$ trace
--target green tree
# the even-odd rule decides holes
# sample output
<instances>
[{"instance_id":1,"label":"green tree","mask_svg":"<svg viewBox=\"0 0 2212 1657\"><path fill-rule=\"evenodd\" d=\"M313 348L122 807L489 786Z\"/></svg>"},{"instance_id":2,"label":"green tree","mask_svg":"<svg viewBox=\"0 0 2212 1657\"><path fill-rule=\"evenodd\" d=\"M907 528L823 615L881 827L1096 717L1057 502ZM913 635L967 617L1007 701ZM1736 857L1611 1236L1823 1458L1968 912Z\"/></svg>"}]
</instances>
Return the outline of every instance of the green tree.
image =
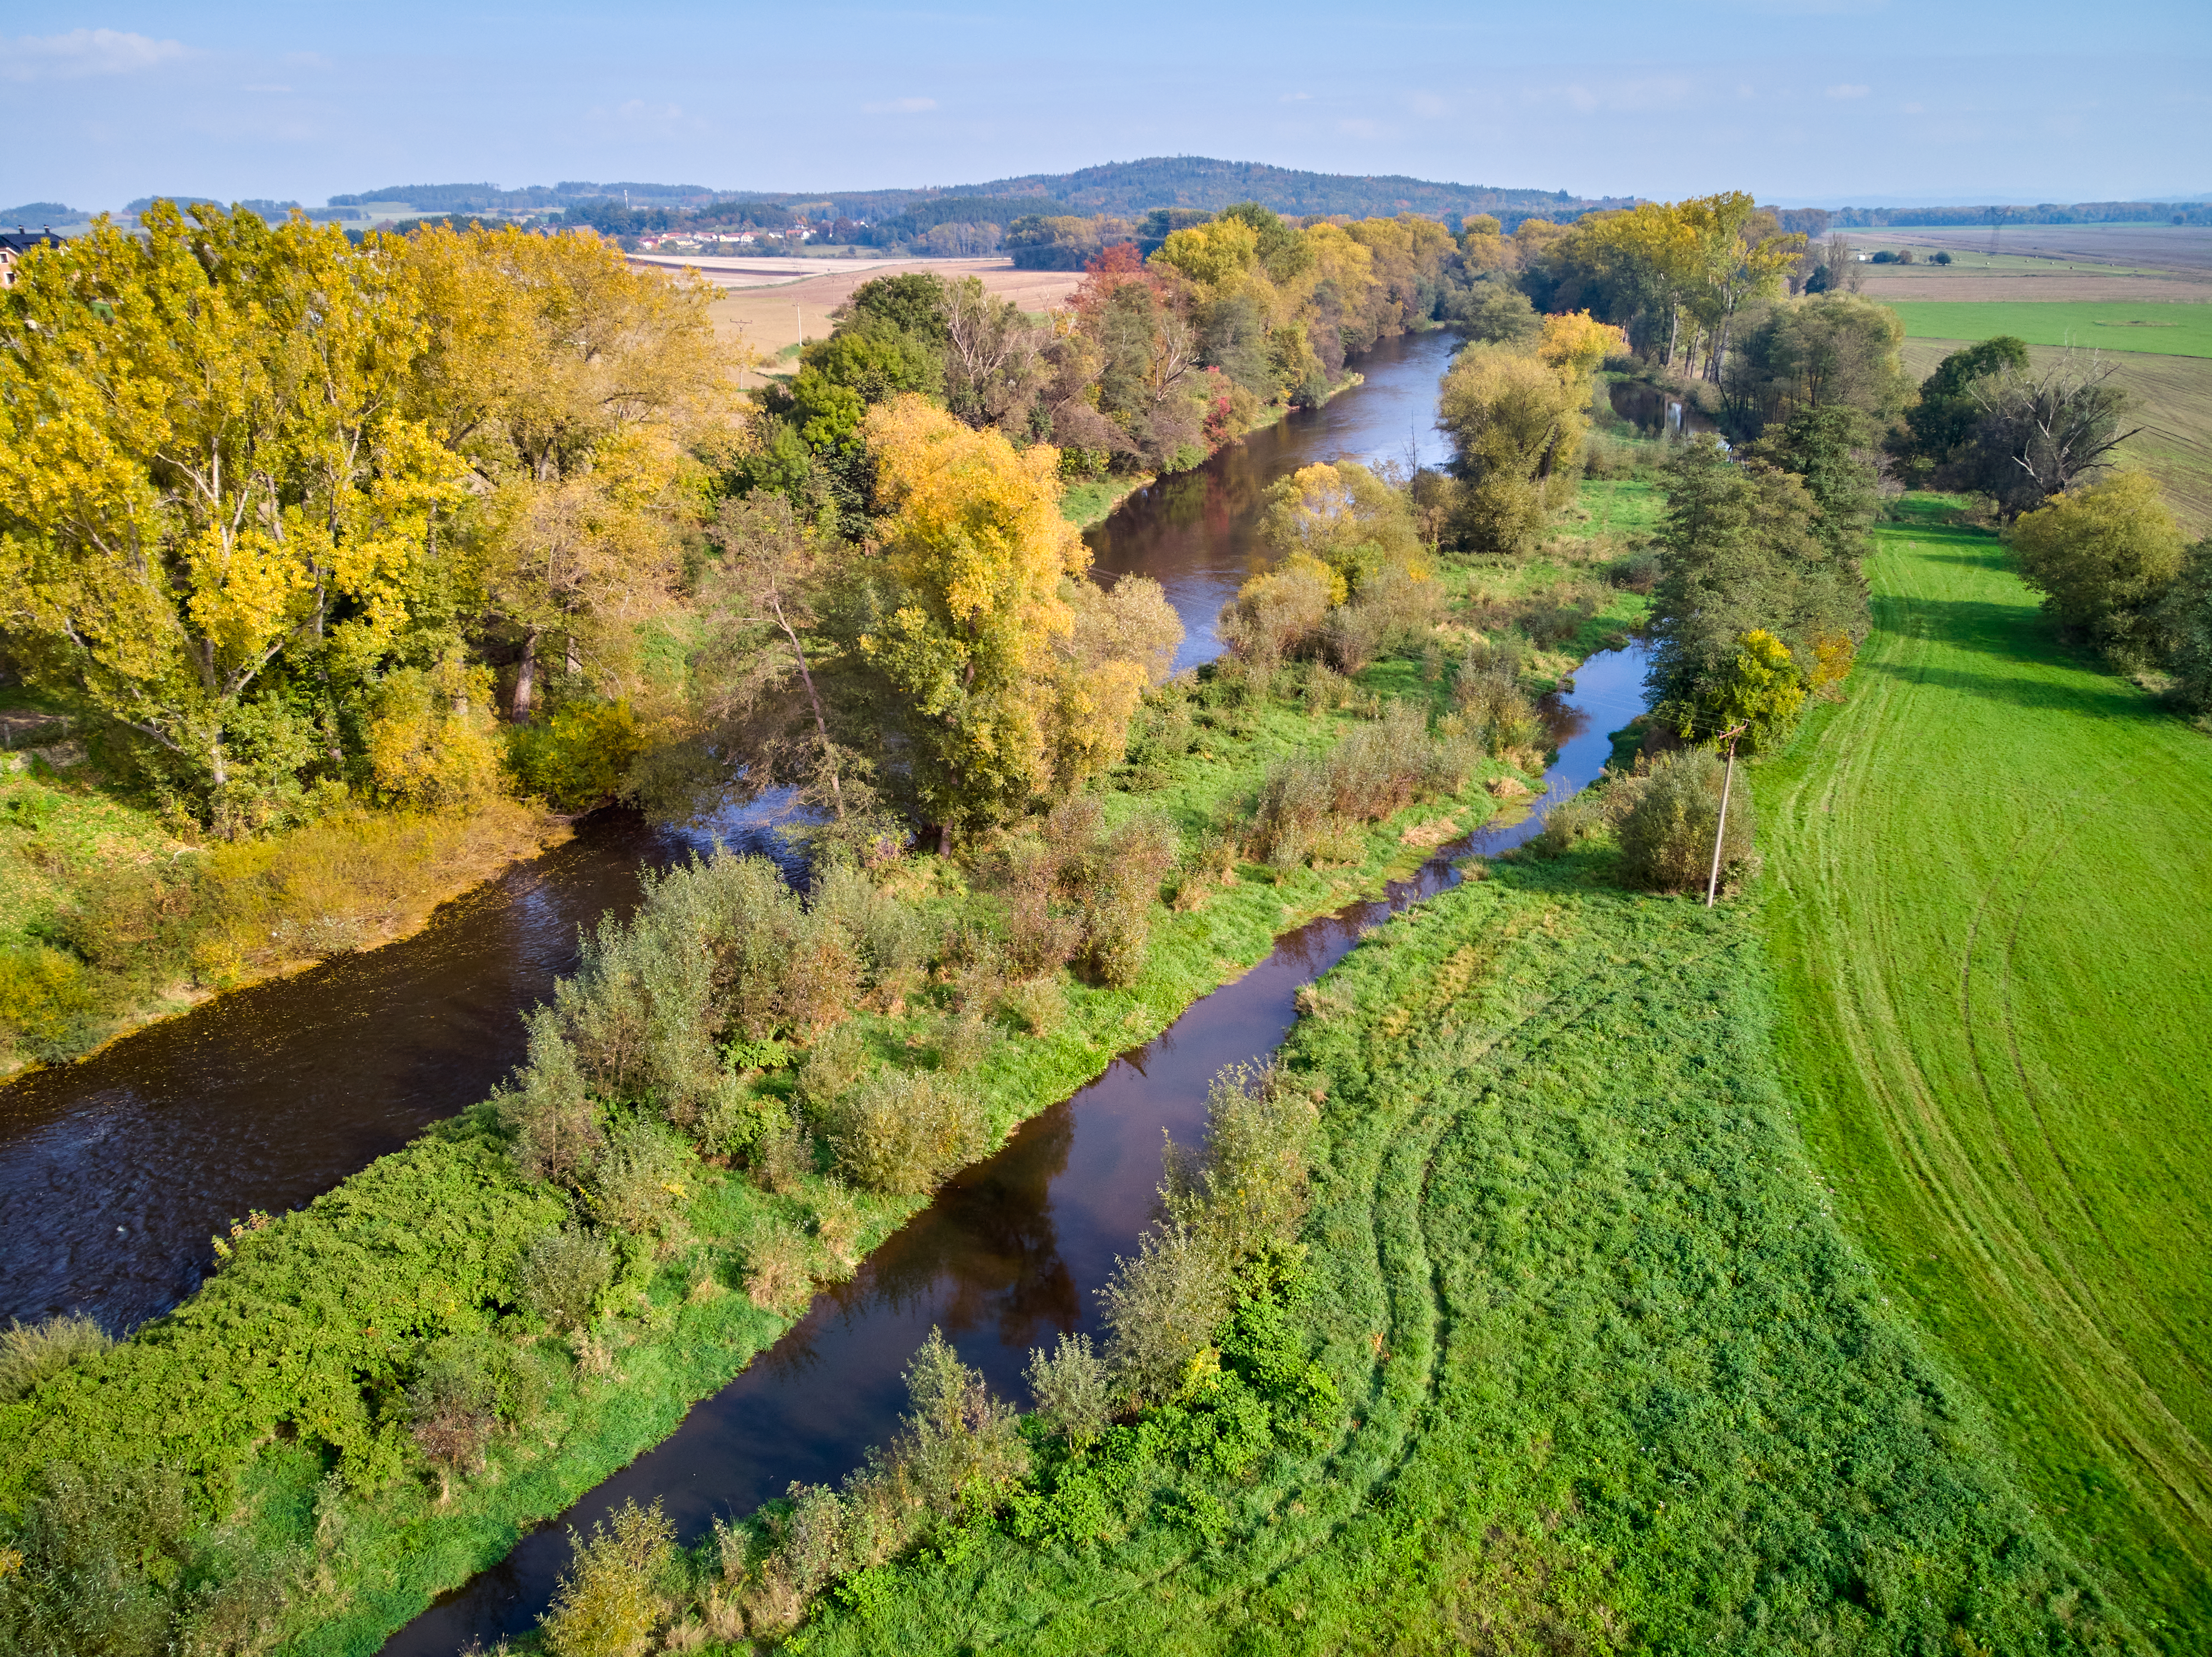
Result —
<instances>
[{"instance_id":1,"label":"green tree","mask_svg":"<svg viewBox=\"0 0 2212 1657\"><path fill-rule=\"evenodd\" d=\"M2199 541L2186 550L2179 570L2153 617L2158 631L2160 658L2175 677L2175 699L2185 708L2200 714L2212 710L2212 539Z\"/></svg>"},{"instance_id":2,"label":"green tree","mask_svg":"<svg viewBox=\"0 0 2212 1657\"><path fill-rule=\"evenodd\" d=\"M1879 508L1878 471L1873 457L1874 433L1871 422L1855 407L1831 405L1802 409L1752 447L1753 455L1801 478L1817 507L1816 532L1838 565L1856 573L1868 547L1867 532Z\"/></svg>"},{"instance_id":3,"label":"green tree","mask_svg":"<svg viewBox=\"0 0 2212 1657\"><path fill-rule=\"evenodd\" d=\"M289 649L358 676L374 669L399 637L438 523L465 499L462 464L405 405L411 367L427 339L421 308L396 247L380 243L357 253L337 228L196 208L194 226L162 202L146 213L143 239L104 222L62 255L33 255L0 314L0 616L28 678L149 740L203 784L219 818L231 778L231 735L258 681Z\"/></svg>"},{"instance_id":4,"label":"green tree","mask_svg":"<svg viewBox=\"0 0 2212 1657\"><path fill-rule=\"evenodd\" d=\"M1776 636L1797 664L1815 662L1833 640L1863 638L1868 623L1865 591L1850 561L1831 556L1820 537L1820 508L1800 477L1753 458L1737 464L1712 440L1691 444L1668 468L1663 486L1668 507L1657 537L1662 567L1648 628L1654 646L1647 681L1654 693L1656 717L1677 726L1698 724L1698 711L1735 672L1743 635L1759 629Z\"/></svg>"},{"instance_id":5,"label":"green tree","mask_svg":"<svg viewBox=\"0 0 2212 1657\"><path fill-rule=\"evenodd\" d=\"M1725 731L1742 728L1745 752L1759 752L1773 747L1793 729L1806 697L1806 679L1787 646L1765 628L1753 628L1739 636L1734 664L1704 683L1694 702L1677 706L1678 731L1686 739L1711 742Z\"/></svg>"},{"instance_id":6,"label":"green tree","mask_svg":"<svg viewBox=\"0 0 2212 1657\"><path fill-rule=\"evenodd\" d=\"M1918 401L1905 416L1910 441L1905 446L1906 464L1921 480L1951 464L1973 434L1985 410L1971 389L1981 379L2006 373L2022 373L2029 367L2029 351L2026 343L2012 336L1998 336L1948 354L1921 385Z\"/></svg>"},{"instance_id":7,"label":"green tree","mask_svg":"<svg viewBox=\"0 0 2212 1657\"><path fill-rule=\"evenodd\" d=\"M2185 541L2154 479L2141 471L2124 471L2094 485L2061 495L2041 509L2024 514L2012 527L2009 544L2023 580L2045 594L2044 608L2063 628L2115 645L2142 631L2148 610L2158 602L2182 569Z\"/></svg>"}]
</instances>

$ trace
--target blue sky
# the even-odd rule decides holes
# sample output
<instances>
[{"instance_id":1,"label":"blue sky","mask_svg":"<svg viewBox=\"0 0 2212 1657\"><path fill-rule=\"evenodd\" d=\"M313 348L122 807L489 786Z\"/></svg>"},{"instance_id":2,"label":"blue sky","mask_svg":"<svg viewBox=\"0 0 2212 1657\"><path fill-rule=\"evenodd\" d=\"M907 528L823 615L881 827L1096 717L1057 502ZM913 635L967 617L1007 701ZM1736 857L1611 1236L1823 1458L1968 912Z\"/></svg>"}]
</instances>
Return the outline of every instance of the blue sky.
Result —
<instances>
[{"instance_id":1,"label":"blue sky","mask_svg":"<svg viewBox=\"0 0 2212 1657\"><path fill-rule=\"evenodd\" d=\"M1343 173L1399 173L1468 183L1662 197L1747 186L1767 200L2075 200L2212 191L2212 5L2126 0L2096 8L2036 0L1680 0L1680 3L1306 5L970 6L933 10L653 0L625 5L427 3L57 4L0 3L0 204L43 198L99 208L161 190L303 200L399 182L647 179L758 190L946 185L1160 154L1208 155Z\"/></svg>"}]
</instances>

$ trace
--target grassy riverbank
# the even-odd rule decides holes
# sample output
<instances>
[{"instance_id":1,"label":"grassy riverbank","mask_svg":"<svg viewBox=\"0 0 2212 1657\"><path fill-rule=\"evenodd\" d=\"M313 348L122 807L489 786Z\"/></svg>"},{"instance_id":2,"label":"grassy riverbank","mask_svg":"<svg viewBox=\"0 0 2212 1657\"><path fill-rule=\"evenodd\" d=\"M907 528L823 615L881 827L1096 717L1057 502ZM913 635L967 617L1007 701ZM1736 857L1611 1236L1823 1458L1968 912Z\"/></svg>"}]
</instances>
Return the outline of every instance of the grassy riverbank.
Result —
<instances>
[{"instance_id":1,"label":"grassy riverbank","mask_svg":"<svg viewBox=\"0 0 2212 1657\"><path fill-rule=\"evenodd\" d=\"M514 1311L518 1253L558 1217L559 1193L515 1174L480 1109L376 1164L300 1212L233 1234L230 1261L179 1311L0 1410L0 1503L20 1508L55 1460L112 1466L177 1466L219 1519L177 1545L249 1560L238 1581L268 1591L244 1606L301 1652L364 1654L444 1589L501 1557L521 1527L556 1512L673 1429L691 1402L721 1386L781 1332L818 1280L839 1278L926 1198L870 1196L811 1170L777 1179L739 1176L682 1152L662 1187L680 1193L673 1212L624 1252L625 1269L591 1333L561 1340ZM996 1136L1099 1073L1115 1052L1158 1034L1188 1002L1264 956L1278 932L1415 864L1444 827L1469 828L1495 809L1477 776L1457 798L1424 800L1365 830L1319 867L1240 865L1155 920L1142 973L1120 989L1059 979L1059 1020L1036 1030L1001 1019L969 1076ZM1325 747L1365 726L1360 715L1261 701L1206 722L1142 796L1109 795L1109 818L1158 810L1193 839L1243 807L1275 762ZM491 1350L532 1401L485 1446L482 1471L453 1480L450 1500L408 1444L410 1376L446 1348ZM926 1008L891 1006L852 1020L875 1060L928 1070L946 1025ZM917 903L969 913L963 871L927 861L913 866Z\"/></svg>"},{"instance_id":2,"label":"grassy riverbank","mask_svg":"<svg viewBox=\"0 0 2212 1657\"><path fill-rule=\"evenodd\" d=\"M854 1602L826 1604L805 1640L812 1654L1021 1648L1024 1651L2065 1651L2116 1648L2123 1633L2014 1488L1972 1402L1930 1363L1835 1219L1833 1193L1805 1156L1771 1060L1772 994L1759 912L1607 890L1601 849L1551 865L1506 865L1385 926L1332 974L1284 1052L1297 1081L1325 1100L1306 1294L1291 1317L1346 1401L1340 1429L1317 1454L1279 1439L1241 1478L1135 1444L1174 1442L1173 1429L1100 1451L1097 1481L1113 1493L1073 1545L975 1530Z\"/></svg>"},{"instance_id":3,"label":"grassy riverbank","mask_svg":"<svg viewBox=\"0 0 2212 1657\"><path fill-rule=\"evenodd\" d=\"M2212 1152L2201 1129L2212 1050L2199 918L2212 911L2212 870L2203 833L2212 816L2212 744L2091 659L2058 645L1994 537L1969 529L1885 524L1869 565L1876 620L1846 703L1820 713L1788 756L1759 776L1776 898L1773 950L1788 1010L1781 1042L1814 1153L1836 1181L1844 1217L1878 1261L1885 1282L1986 1399L2039 1506L2072 1545L2129 1587L2170 1651L2203 1650L2212 1639L2212 1385L2201 1333L2212 1313Z\"/></svg>"},{"instance_id":4,"label":"grassy riverbank","mask_svg":"<svg viewBox=\"0 0 2212 1657\"><path fill-rule=\"evenodd\" d=\"M66 1060L224 992L307 968L335 954L376 947L418 932L438 906L568 836L566 821L513 799L495 799L468 813L442 815L345 810L296 829L234 843L178 839L156 816L102 786L79 749L77 762L58 769L40 761L0 777L0 1077L37 1063Z\"/></svg>"}]
</instances>

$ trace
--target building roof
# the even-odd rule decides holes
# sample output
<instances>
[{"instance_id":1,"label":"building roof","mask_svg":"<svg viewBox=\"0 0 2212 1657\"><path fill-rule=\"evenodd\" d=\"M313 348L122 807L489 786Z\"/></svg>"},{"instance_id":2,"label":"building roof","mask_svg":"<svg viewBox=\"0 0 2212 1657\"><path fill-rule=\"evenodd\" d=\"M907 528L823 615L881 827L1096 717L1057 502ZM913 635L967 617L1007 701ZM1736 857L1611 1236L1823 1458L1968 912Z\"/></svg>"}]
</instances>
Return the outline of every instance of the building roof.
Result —
<instances>
[{"instance_id":1,"label":"building roof","mask_svg":"<svg viewBox=\"0 0 2212 1657\"><path fill-rule=\"evenodd\" d=\"M35 234L20 228L11 232L0 232L0 249L20 255L41 244L58 247L66 246L65 239L46 229Z\"/></svg>"}]
</instances>

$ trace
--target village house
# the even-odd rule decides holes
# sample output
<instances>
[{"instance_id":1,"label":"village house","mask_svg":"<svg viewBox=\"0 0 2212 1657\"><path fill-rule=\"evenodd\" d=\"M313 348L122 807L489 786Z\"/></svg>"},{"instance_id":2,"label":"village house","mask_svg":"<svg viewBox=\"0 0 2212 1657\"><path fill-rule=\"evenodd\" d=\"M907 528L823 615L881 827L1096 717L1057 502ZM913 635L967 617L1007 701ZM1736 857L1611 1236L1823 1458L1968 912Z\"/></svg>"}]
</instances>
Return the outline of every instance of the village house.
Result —
<instances>
[{"instance_id":1,"label":"village house","mask_svg":"<svg viewBox=\"0 0 2212 1657\"><path fill-rule=\"evenodd\" d=\"M47 229L33 234L20 227L13 233L0 233L0 288L12 287L15 280L15 268L19 259L31 249L43 244L58 247L65 246L65 240Z\"/></svg>"}]
</instances>

